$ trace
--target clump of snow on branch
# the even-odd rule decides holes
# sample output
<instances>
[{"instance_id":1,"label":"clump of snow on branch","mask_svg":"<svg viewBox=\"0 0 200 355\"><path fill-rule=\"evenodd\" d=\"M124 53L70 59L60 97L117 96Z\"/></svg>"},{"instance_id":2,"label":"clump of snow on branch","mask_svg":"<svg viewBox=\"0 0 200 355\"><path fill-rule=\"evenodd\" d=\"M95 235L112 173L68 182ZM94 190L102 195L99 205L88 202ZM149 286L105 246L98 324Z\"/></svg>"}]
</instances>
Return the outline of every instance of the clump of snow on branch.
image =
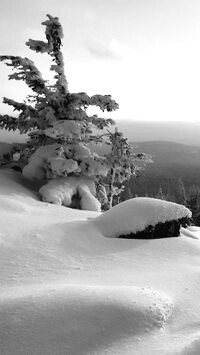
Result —
<instances>
[{"instance_id":1,"label":"clump of snow on branch","mask_svg":"<svg viewBox=\"0 0 200 355\"><path fill-rule=\"evenodd\" d=\"M66 177L64 178L59 178L52 180L47 184L40 188L39 192L41 196L43 201L60 205L69 206L71 205L73 196L78 195L80 198L80 203L81 209L85 210L96 211L101 211L101 205L99 201L95 197L96 192L95 185L93 181L89 179L81 177Z\"/></svg>"},{"instance_id":2,"label":"clump of snow on branch","mask_svg":"<svg viewBox=\"0 0 200 355\"><path fill-rule=\"evenodd\" d=\"M85 184L78 185L77 192L80 197L80 205L82 210L95 211L100 212L101 210L101 204L98 200L91 192L89 187Z\"/></svg>"},{"instance_id":3,"label":"clump of snow on branch","mask_svg":"<svg viewBox=\"0 0 200 355\"><path fill-rule=\"evenodd\" d=\"M79 175L90 177L94 179L98 175L106 176L109 168L105 165L104 160L106 159L100 159L97 153L92 153L87 147L80 144L68 144L62 145L55 143L53 144L39 147L31 156L29 159L29 163L24 167L23 171L23 175L27 178L33 180L44 180L46 177L50 178L54 178L57 176L67 176L73 173Z\"/></svg>"},{"instance_id":4,"label":"clump of snow on branch","mask_svg":"<svg viewBox=\"0 0 200 355\"><path fill-rule=\"evenodd\" d=\"M82 170L78 167L78 163L72 159L66 159L59 157L52 157L54 158L47 159L47 165L48 169L50 169L53 175L59 175L57 176L67 175L73 173L78 173Z\"/></svg>"},{"instance_id":5,"label":"clump of snow on branch","mask_svg":"<svg viewBox=\"0 0 200 355\"><path fill-rule=\"evenodd\" d=\"M77 121L71 120L67 120L69 121L59 121L54 123L51 128L46 128L43 133L47 136L53 138L63 138L63 137L67 140L73 139L76 137L77 139L81 137L82 123Z\"/></svg>"},{"instance_id":6,"label":"clump of snow on branch","mask_svg":"<svg viewBox=\"0 0 200 355\"><path fill-rule=\"evenodd\" d=\"M83 160L82 161L80 165L81 170L83 174L89 177L92 177L100 175L105 177L106 175L107 177L108 170L109 170L107 166L103 164L103 162L99 160L97 154L96 157L97 157L95 161L95 155L92 157L90 157Z\"/></svg>"},{"instance_id":7,"label":"clump of snow on branch","mask_svg":"<svg viewBox=\"0 0 200 355\"><path fill-rule=\"evenodd\" d=\"M181 219L184 218L191 218L191 211L184 206L172 202L151 198L142 197L138 197L123 202L110 209L110 210L99 216L94 220L94 224L98 227L104 236L111 237L118 237L121 235L127 235L132 233L134 234L141 231L145 230L149 226L154 226L159 223L164 223L168 221Z\"/></svg>"},{"instance_id":8,"label":"clump of snow on branch","mask_svg":"<svg viewBox=\"0 0 200 355\"><path fill-rule=\"evenodd\" d=\"M29 159L29 164L24 167L23 172L24 177L25 177L32 180L43 180L45 177L45 170L44 168L47 161L52 157L58 157L61 146L59 144L55 143L53 144L39 147L31 156Z\"/></svg>"}]
</instances>

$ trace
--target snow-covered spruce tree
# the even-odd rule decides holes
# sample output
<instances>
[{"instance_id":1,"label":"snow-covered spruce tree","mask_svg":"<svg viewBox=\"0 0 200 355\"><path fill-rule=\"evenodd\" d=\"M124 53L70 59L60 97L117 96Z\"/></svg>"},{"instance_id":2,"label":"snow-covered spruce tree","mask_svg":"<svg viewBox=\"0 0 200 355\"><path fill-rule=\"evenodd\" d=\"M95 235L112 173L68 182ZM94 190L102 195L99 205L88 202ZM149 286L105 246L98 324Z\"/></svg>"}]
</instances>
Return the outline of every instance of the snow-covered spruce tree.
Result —
<instances>
[{"instance_id":1,"label":"snow-covered spruce tree","mask_svg":"<svg viewBox=\"0 0 200 355\"><path fill-rule=\"evenodd\" d=\"M11 106L19 113L18 117L7 115L0 115L0 127L10 130L18 130L22 133L29 133L29 139L21 155L26 162L22 172L24 176L33 180L39 180L46 184L39 191L44 201L91 210L100 210L100 203L96 197L96 185L102 197L105 188L101 182L110 172L111 183L112 187L117 175L114 159L114 149L115 141L109 139L112 146L112 154L108 157L91 152L88 143L108 142L107 136L112 137L112 134L98 134L97 132L114 123L111 119L100 118L96 115L88 116L87 111L88 106L96 106L101 110L110 112L118 109L118 104L108 95L95 95L90 97L84 92L70 94L64 70L64 62L61 50L63 34L62 28L58 18L47 15L48 19L42 23L45 27L46 42L30 39L26 44L31 50L41 53L46 53L51 56L53 62L49 70L55 71L55 81L53 85L43 79L39 71L30 59L17 56L6 55L0 56L0 60L13 68L14 73L9 75L9 79L22 80L32 89L33 95L29 95L23 104L4 97L3 102ZM111 206L113 192L111 192L109 205Z\"/></svg>"}]
</instances>

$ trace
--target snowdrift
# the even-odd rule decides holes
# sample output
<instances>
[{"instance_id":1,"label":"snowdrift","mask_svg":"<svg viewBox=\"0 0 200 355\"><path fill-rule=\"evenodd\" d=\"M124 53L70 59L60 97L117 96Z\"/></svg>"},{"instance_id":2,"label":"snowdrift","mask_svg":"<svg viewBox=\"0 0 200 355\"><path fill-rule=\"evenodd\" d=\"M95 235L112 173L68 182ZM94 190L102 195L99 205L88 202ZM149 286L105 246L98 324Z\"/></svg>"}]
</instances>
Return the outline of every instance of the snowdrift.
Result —
<instances>
[{"instance_id":1,"label":"snowdrift","mask_svg":"<svg viewBox=\"0 0 200 355\"><path fill-rule=\"evenodd\" d=\"M101 230L93 223L101 213L75 210L39 201L38 196L18 172L1 170L0 175L0 307L0 353L6 355L42 355L116 354L121 355L139 354L143 355L166 354L200 354L200 311L199 307L200 277L200 229L193 227L182 230L182 236L178 238L151 240L129 240L104 237Z\"/></svg>"}]
</instances>

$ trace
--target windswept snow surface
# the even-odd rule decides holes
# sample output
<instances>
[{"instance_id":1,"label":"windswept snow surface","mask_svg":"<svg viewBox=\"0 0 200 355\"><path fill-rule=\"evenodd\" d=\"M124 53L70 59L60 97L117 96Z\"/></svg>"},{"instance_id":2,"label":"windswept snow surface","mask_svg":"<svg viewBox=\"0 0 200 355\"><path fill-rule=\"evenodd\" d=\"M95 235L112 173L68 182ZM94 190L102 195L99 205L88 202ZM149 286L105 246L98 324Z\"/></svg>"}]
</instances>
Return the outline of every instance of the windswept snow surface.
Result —
<instances>
[{"instance_id":1,"label":"windswept snow surface","mask_svg":"<svg viewBox=\"0 0 200 355\"><path fill-rule=\"evenodd\" d=\"M134 240L105 238L93 221L100 213L74 210L39 201L38 197L19 173L7 170L0 170L0 324L0 354L5 355L106 355L111 355L200 354L200 309L199 305L200 283L200 229L195 227L183 231L183 235L179 238L148 240Z\"/></svg>"}]
</instances>

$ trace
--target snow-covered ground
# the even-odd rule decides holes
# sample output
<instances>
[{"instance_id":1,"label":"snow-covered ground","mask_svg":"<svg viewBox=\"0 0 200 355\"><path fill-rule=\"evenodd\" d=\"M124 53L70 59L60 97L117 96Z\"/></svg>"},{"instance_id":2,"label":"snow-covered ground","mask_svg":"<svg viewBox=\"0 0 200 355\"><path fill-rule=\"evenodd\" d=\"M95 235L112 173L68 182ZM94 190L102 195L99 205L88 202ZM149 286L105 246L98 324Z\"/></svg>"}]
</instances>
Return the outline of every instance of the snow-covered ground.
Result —
<instances>
[{"instance_id":1,"label":"snow-covered ground","mask_svg":"<svg viewBox=\"0 0 200 355\"><path fill-rule=\"evenodd\" d=\"M75 210L39 201L37 194L33 191L20 173L9 170L0 170L0 324L0 355L82 355L86 354L111 355L200 354L200 309L199 305L200 285L200 228L182 229L182 236L178 238L147 240L132 240L104 237L101 233L101 228L94 223L94 219L100 213Z\"/></svg>"}]
</instances>

